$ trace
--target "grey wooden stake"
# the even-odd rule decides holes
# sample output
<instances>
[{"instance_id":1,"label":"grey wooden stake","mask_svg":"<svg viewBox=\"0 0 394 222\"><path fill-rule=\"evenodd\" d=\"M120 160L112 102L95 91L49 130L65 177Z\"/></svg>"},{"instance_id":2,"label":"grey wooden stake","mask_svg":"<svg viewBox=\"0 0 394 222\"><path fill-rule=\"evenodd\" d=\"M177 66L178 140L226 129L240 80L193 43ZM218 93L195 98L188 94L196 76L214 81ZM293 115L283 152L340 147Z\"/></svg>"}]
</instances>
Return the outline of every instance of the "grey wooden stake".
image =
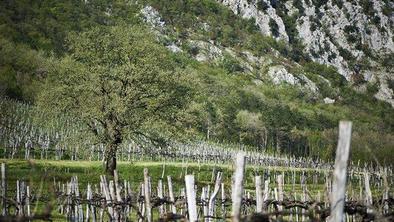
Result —
<instances>
[{"instance_id":1,"label":"grey wooden stake","mask_svg":"<svg viewBox=\"0 0 394 222\"><path fill-rule=\"evenodd\" d=\"M209 200L208 209L208 216L211 216L208 219L209 222L213 221L212 217L214 216L215 204L216 197L219 192L219 191L221 187L222 176L222 172L218 172L216 178L216 180L214 190Z\"/></svg>"},{"instance_id":2,"label":"grey wooden stake","mask_svg":"<svg viewBox=\"0 0 394 222\"><path fill-rule=\"evenodd\" d=\"M263 204L263 199L262 184L262 180L261 176L257 176L255 177L256 195L256 213L260 213L262 212Z\"/></svg>"},{"instance_id":3,"label":"grey wooden stake","mask_svg":"<svg viewBox=\"0 0 394 222\"><path fill-rule=\"evenodd\" d=\"M245 164L245 153L241 152L237 154L235 165L234 180L232 188L232 218L233 222L239 222L241 217L241 207L242 203L243 185L244 176Z\"/></svg>"},{"instance_id":4,"label":"grey wooden stake","mask_svg":"<svg viewBox=\"0 0 394 222\"><path fill-rule=\"evenodd\" d=\"M186 193L188 209L189 221L192 222L196 222L198 219L197 214L196 197L196 193L194 187L194 175L186 175L185 178L186 189Z\"/></svg>"},{"instance_id":5,"label":"grey wooden stake","mask_svg":"<svg viewBox=\"0 0 394 222\"><path fill-rule=\"evenodd\" d=\"M373 209L371 207L373 203L372 195L370 187L369 179L369 175L368 172L364 172L364 179L365 189L365 193L366 197L365 198L367 209L367 213L373 213Z\"/></svg>"},{"instance_id":6,"label":"grey wooden stake","mask_svg":"<svg viewBox=\"0 0 394 222\"><path fill-rule=\"evenodd\" d=\"M157 187L158 197L162 200L164 197L163 190L163 186L161 178L158 182L158 189ZM159 210L160 217L163 216L164 212L164 205L160 205Z\"/></svg>"},{"instance_id":7,"label":"grey wooden stake","mask_svg":"<svg viewBox=\"0 0 394 222\"><path fill-rule=\"evenodd\" d=\"M176 208L174 202L175 204L175 199L173 189L172 180L171 176L167 176L168 186L168 190L171 203L172 202L170 206L171 206L171 212L174 214L176 214Z\"/></svg>"},{"instance_id":8,"label":"grey wooden stake","mask_svg":"<svg viewBox=\"0 0 394 222\"><path fill-rule=\"evenodd\" d=\"M5 163L1 163L1 185L2 191L2 214L3 216L7 215L7 209L6 196L7 192L6 175L6 170Z\"/></svg>"},{"instance_id":9,"label":"grey wooden stake","mask_svg":"<svg viewBox=\"0 0 394 222\"><path fill-rule=\"evenodd\" d=\"M331 196L331 212L328 222L342 222L343 218L344 201L346 188L346 179L347 163L349 155L351 136L352 123L348 121L341 121L339 125L339 137L334 168L333 177L333 184Z\"/></svg>"},{"instance_id":10,"label":"grey wooden stake","mask_svg":"<svg viewBox=\"0 0 394 222\"><path fill-rule=\"evenodd\" d=\"M26 188L26 198L27 212L27 216L29 217L31 216L30 201L30 188L28 185Z\"/></svg>"},{"instance_id":11,"label":"grey wooden stake","mask_svg":"<svg viewBox=\"0 0 394 222\"><path fill-rule=\"evenodd\" d=\"M114 214L114 210L113 207L110 206L113 200L112 201L111 197L107 181L105 176L101 175L103 176L100 176L101 182L102 183L103 195L105 196L107 207L108 205L108 211L111 217L111 219L115 219L113 218Z\"/></svg>"},{"instance_id":12,"label":"grey wooden stake","mask_svg":"<svg viewBox=\"0 0 394 222\"><path fill-rule=\"evenodd\" d=\"M277 176L278 192L278 201L282 202L284 198L283 191L283 175L279 175ZM282 205L279 205L278 209L280 210L278 211L282 211L283 209Z\"/></svg>"},{"instance_id":13,"label":"grey wooden stake","mask_svg":"<svg viewBox=\"0 0 394 222\"><path fill-rule=\"evenodd\" d=\"M150 196L150 187L149 178L148 169L146 168L144 168L144 189L145 205L146 219L148 222L152 222L153 220L152 214L152 210Z\"/></svg>"},{"instance_id":14,"label":"grey wooden stake","mask_svg":"<svg viewBox=\"0 0 394 222\"><path fill-rule=\"evenodd\" d=\"M208 221L207 217L208 215L208 209L209 211L207 202L208 196L208 188L206 187L202 187L201 198L201 199L203 206L203 211L204 221Z\"/></svg>"},{"instance_id":15,"label":"grey wooden stake","mask_svg":"<svg viewBox=\"0 0 394 222\"><path fill-rule=\"evenodd\" d=\"M269 184L269 180L265 180L264 183L264 187L263 202L263 211L268 211L268 209L265 203L265 200L266 202L269 198L270 191Z\"/></svg>"},{"instance_id":16,"label":"grey wooden stake","mask_svg":"<svg viewBox=\"0 0 394 222\"><path fill-rule=\"evenodd\" d=\"M221 202L222 200L221 208L221 212L223 217L227 217L226 216L225 200L226 202L224 183L221 183Z\"/></svg>"}]
</instances>

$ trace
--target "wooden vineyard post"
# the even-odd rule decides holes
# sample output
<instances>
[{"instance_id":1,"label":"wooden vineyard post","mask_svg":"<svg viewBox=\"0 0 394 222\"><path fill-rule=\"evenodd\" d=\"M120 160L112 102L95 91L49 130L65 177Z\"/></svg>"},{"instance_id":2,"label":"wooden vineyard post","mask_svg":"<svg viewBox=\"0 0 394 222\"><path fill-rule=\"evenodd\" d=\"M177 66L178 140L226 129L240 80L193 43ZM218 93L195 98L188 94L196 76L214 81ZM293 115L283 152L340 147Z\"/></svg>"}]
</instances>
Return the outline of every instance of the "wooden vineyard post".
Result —
<instances>
[{"instance_id":1,"label":"wooden vineyard post","mask_svg":"<svg viewBox=\"0 0 394 222\"><path fill-rule=\"evenodd\" d=\"M221 206L221 213L224 218L226 217L226 213L225 202L226 201L225 192L224 183L221 183L221 203L222 201Z\"/></svg>"},{"instance_id":2,"label":"wooden vineyard post","mask_svg":"<svg viewBox=\"0 0 394 222\"><path fill-rule=\"evenodd\" d=\"M256 195L256 213L260 213L262 212L263 204L263 200L262 185L262 181L261 176L257 176L255 177Z\"/></svg>"},{"instance_id":3,"label":"wooden vineyard post","mask_svg":"<svg viewBox=\"0 0 394 222\"><path fill-rule=\"evenodd\" d=\"M171 176L167 176L168 186L168 190L171 203L171 211L173 214L177 214L176 213L175 199L173 189L172 180Z\"/></svg>"},{"instance_id":4,"label":"wooden vineyard post","mask_svg":"<svg viewBox=\"0 0 394 222\"><path fill-rule=\"evenodd\" d=\"M369 175L368 172L364 172L364 178L365 192L366 196L365 197L365 203L367 207L367 213L372 213L372 209L370 208L373 203L372 199L372 195L370 187L369 179Z\"/></svg>"},{"instance_id":5,"label":"wooden vineyard post","mask_svg":"<svg viewBox=\"0 0 394 222\"><path fill-rule=\"evenodd\" d=\"M331 195L331 213L329 218L329 222L339 222L343 221L343 212L345 200L346 182L347 161L348 159L350 147L351 135L352 123L348 121L341 121L339 125L339 137L337 149L333 175L333 185Z\"/></svg>"},{"instance_id":6,"label":"wooden vineyard post","mask_svg":"<svg viewBox=\"0 0 394 222\"><path fill-rule=\"evenodd\" d=\"M233 222L238 222L240 221L241 213L242 197L243 193L243 181L244 177L245 161L245 154L241 152L237 155L235 165L234 180L232 188L232 218Z\"/></svg>"},{"instance_id":7,"label":"wooden vineyard post","mask_svg":"<svg viewBox=\"0 0 394 222\"><path fill-rule=\"evenodd\" d=\"M148 169L146 168L144 168L144 189L145 205L146 219L148 222L152 222L153 221L152 214L151 210L152 210L150 198L150 187L149 178Z\"/></svg>"},{"instance_id":8,"label":"wooden vineyard post","mask_svg":"<svg viewBox=\"0 0 394 222\"><path fill-rule=\"evenodd\" d=\"M187 175L185 176L186 192L187 201L189 220L191 222L196 222L198 219L196 201L196 194L194 184L194 176L192 175Z\"/></svg>"},{"instance_id":9,"label":"wooden vineyard post","mask_svg":"<svg viewBox=\"0 0 394 222\"><path fill-rule=\"evenodd\" d=\"M279 209L280 213L282 213L283 207L282 203L284 199L283 190L283 179L284 181L283 175L278 175L277 177L278 193L278 199L277 199L280 203L278 207L278 211ZM283 218L280 216L277 217L281 220Z\"/></svg>"},{"instance_id":10,"label":"wooden vineyard post","mask_svg":"<svg viewBox=\"0 0 394 222\"><path fill-rule=\"evenodd\" d=\"M263 211L267 211L268 209L265 203L265 200L266 202L269 198L270 189L269 186L269 180L265 180L264 182L264 186L263 201Z\"/></svg>"},{"instance_id":11,"label":"wooden vineyard post","mask_svg":"<svg viewBox=\"0 0 394 222\"><path fill-rule=\"evenodd\" d=\"M389 190L389 189L387 177L387 168L385 168L384 171L383 176L384 190L382 200L383 204L384 202L383 213L388 213L389 207L388 203L388 199L389 195L388 196Z\"/></svg>"},{"instance_id":12,"label":"wooden vineyard post","mask_svg":"<svg viewBox=\"0 0 394 222\"><path fill-rule=\"evenodd\" d=\"M106 177L103 175L101 176L100 176L102 187L103 194L105 198L107 207L108 207L108 212L112 220L113 218L114 220L114 210L112 206L111 207L113 200L112 201L111 197L107 181ZM102 214L104 212L101 212L101 216Z\"/></svg>"},{"instance_id":13,"label":"wooden vineyard post","mask_svg":"<svg viewBox=\"0 0 394 222\"><path fill-rule=\"evenodd\" d=\"M3 216L7 215L7 209L6 196L7 192L6 179L6 170L5 163L1 163L1 185L2 203L2 214Z\"/></svg>"},{"instance_id":14,"label":"wooden vineyard post","mask_svg":"<svg viewBox=\"0 0 394 222\"><path fill-rule=\"evenodd\" d=\"M209 200L208 209L208 216L209 216L208 220L209 222L213 221L214 212L215 208L215 201L216 197L219 192L220 188L221 188L222 174L221 172L218 172L216 178L216 180L214 190Z\"/></svg>"},{"instance_id":15,"label":"wooden vineyard post","mask_svg":"<svg viewBox=\"0 0 394 222\"><path fill-rule=\"evenodd\" d=\"M30 201L30 187L28 186L26 186L26 200L27 212L27 216L29 217L31 216Z\"/></svg>"},{"instance_id":16,"label":"wooden vineyard post","mask_svg":"<svg viewBox=\"0 0 394 222\"><path fill-rule=\"evenodd\" d=\"M164 196L163 191L163 186L161 178L158 182L158 185L157 190L158 196L160 200L163 200ZM164 214L164 206L162 203L159 208L159 213L161 218Z\"/></svg>"}]
</instances>

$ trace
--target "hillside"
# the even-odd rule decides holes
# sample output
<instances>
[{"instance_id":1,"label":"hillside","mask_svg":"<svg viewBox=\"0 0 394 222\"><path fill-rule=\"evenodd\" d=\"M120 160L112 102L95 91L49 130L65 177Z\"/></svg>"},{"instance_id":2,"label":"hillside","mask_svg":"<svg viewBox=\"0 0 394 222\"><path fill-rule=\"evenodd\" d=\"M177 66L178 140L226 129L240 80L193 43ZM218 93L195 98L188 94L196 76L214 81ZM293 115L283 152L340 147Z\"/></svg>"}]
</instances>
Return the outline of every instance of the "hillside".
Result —
<instances>
[{"instance_id":1,"label":"hillside","mask_svg":"<svg viewBox=\"0 0 394 222\"><path fill-rule=\"evenodd\" d=\"M160 45L167 48L171 64L187 73L192 92L187 104L172 120L177 132L168 136L161 127L151 123L145 130L155 137L163 137L178 140L204 140L228 143L238 143L256 147L264 151L326 159L332 159L336 144L338 120L347 119L354 122L352 149L352 160L372 161L376 158L387 163L393 162L393 157L390 153L394 145L393 54L393 4L388 1L319 1L311 0L277 1L253 0L223 1L206 0L170 1L147 0L141 1L75 1L42 1L33 3L29 1L1 1L0 9L0 91L4 96L30 103L33 108L42 90L50 84L47 80L53 67L74 51L69 41L95 28L116 27L139 28L149 30L146 35L153 36ZM12 106L7 105L2 117L12 112Z\"/></svg>"}]
</instances>

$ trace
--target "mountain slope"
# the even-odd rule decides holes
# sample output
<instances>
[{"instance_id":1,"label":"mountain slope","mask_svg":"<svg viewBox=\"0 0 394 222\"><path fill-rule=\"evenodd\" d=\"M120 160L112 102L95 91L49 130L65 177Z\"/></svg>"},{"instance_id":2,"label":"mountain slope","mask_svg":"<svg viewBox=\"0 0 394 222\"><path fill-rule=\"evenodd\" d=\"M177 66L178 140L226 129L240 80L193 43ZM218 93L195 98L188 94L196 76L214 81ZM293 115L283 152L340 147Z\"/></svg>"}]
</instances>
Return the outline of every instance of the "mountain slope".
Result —
<instances>
[{"instance_id":1,"label":"mountain slope","mask_svg":"<svg viewBox=\"0 0 394 222\"><path fill-rule=\"evenodd\" d=\"M352 66L364 59L343 60L343 69L325 65L325 59L335 52L336 42L321 36L320 27L316 26L316 31L309 32L312 36L304 37L298 24L303 20L316 20L315 0L307 4L303 1L288 1L282 6L279 1L249 1L179 0L168 1L152 0L123 2L125 1L43 1L32 6L23 1L14 2L8 1L1 2L1 33L0 40L7 43L0 47L0 70L9 77L0 79L0 84L9 88L5 96L12 96L13 86L39 91L40 87L33 87L19 80L19 76L28 76L39 82L46 79L46 66L69 54L67 38L69 33L78 34L94 27L134 25L149 28L156 36L158 41L170 50L180 69L192 73L195 93L187 108L174 124L181 132L176 139L201 139L244 144L254 146L266 151L331 159L335 145L338 120L346 119L354 121L353 150L353 159L372 160L371 152L376 153L377 159L389 161L389 152L393 146L394 110L388 103L375 99L374 95L385 90L390 95L393 82L382 78L392 78L392 68L389 61L390 49L382 50L378 46L371 56L371 65L360 70L360 76L368 72L376 76L368 81L351 74ZM242 13L241 4L244 9L257 7L257 15L269 13L270 19L263 19ZM27 100L34 104L34 92L25 89L26 94L16 94L15 98ZM310 49L320 48L323 41L332 47L314 57ZM302 12L300 4L309 16L293 16ZM25 52L36 56L27 58L19 55ZM35 65L30 68L22 65L30 61ZM14 51L10 49L16 45L22 50ZM5 61L6 56L14 59ZM357 48L350 47L355 53ZM381 74L377 74L376 70L381 70ZM149 129L157 132L161 129Z\"/></svg>"}]
</instances>

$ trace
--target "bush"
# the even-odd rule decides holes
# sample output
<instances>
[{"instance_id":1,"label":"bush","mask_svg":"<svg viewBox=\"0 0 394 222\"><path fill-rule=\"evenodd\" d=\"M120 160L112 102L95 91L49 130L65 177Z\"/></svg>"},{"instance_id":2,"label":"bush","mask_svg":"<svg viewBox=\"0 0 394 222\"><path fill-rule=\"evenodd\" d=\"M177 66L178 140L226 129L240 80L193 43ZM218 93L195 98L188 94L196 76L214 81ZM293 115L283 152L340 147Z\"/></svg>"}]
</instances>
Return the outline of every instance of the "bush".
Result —
<instances>
[{"instance_id":1,"label":"bush","mask_svg":"<svg viewBox=\"0 0 394 222\"><path fill-rule=\"evenodd\" d=\"M388 79L387 82L389 88L393 90L394 93L394 80L392 79Z\"/></svg>"},{"instance_id":2,"label":"bush","mask_svg":"<svg viewBox=\"0 0 394 222\"><path fill-rule=\"evenodd\" d=\"M280 33L279 32L279 27L275 20L274 20L271 18L270 17L269 24L271 32L272 33L274 37L279 37Z\"/></svg>"},{"instance_id":3,"label":"bush","mask_svg":"<svg viewBox=\"0 0 394 222\"><path fill-rule=\"evenodd\" d=\"M342 9L343 5L343 1L341 0L332 0L333 4L338 6L339 9Z\"/></svg>"},{"instance_id":4,"label":"bush","mask_svg":"<svg viewBox=\"0 0 394 222\"><path fill-rule=\"evenodd\" d=\"M269 5L263 0L257 0L257 9L261 11L266 11L269 7Z\"/></svg>"},{"instance_id":5,"label":"bush","mask_svg":"<svg viewBox=\"0 0 394 222\"><path fill-rule=\"evenodd\" d=\"M295 8L296 7L298 10L301 16L305 15L305 8L303 7L302 0L293 0L293 4Z\"/></svg>"},{"instance_id":6,"label":"bush","mask_svg":"<svg viewBox=\"0 0 394 222\"><path fill-rule=\"evenodd\" d=\"M346 80L342 75L340 75L334 67L321 64L314 62L309 62L304 65L304 71L320 75L327 79L331 82L333 86L340 87L345 86L347 81Z\"/></svg>"},{"instance_id":7,"label":"bush","mask_svg":"<svg viewBox=\"0 0 394 222\"><path fill-rule=\"evenodd\" d=\"M378 83L373 84L369 83L368 85L367 83L367 93L372 96L376 94L378 92L379 88L379 87Z\"/></svg>"},{"instance_id":8,"label":"bush","mask_svg":"<svg viewBox=\"0 0 394 222\"><path fill-rule=\"evenodd\" d=\"M221 67L227 71L227 72L231 74L241 72L245 71L244 70L244 69L241 65L239 61L230 55L229 54L225 54L221 63Z\"/></svg>"},{"instance_id":9,"label":"bush","mask_svg":"<svg viewBox=\"0 0 394 222\"><path fill-rule=\"evenodd\" d=\"M348 50L344 48L340 47L339 46L338 50L340 54L340 56L342 56L345 60L350 61L354 61L355 59L351 52Z\"/></svg>"}]
</instances>

